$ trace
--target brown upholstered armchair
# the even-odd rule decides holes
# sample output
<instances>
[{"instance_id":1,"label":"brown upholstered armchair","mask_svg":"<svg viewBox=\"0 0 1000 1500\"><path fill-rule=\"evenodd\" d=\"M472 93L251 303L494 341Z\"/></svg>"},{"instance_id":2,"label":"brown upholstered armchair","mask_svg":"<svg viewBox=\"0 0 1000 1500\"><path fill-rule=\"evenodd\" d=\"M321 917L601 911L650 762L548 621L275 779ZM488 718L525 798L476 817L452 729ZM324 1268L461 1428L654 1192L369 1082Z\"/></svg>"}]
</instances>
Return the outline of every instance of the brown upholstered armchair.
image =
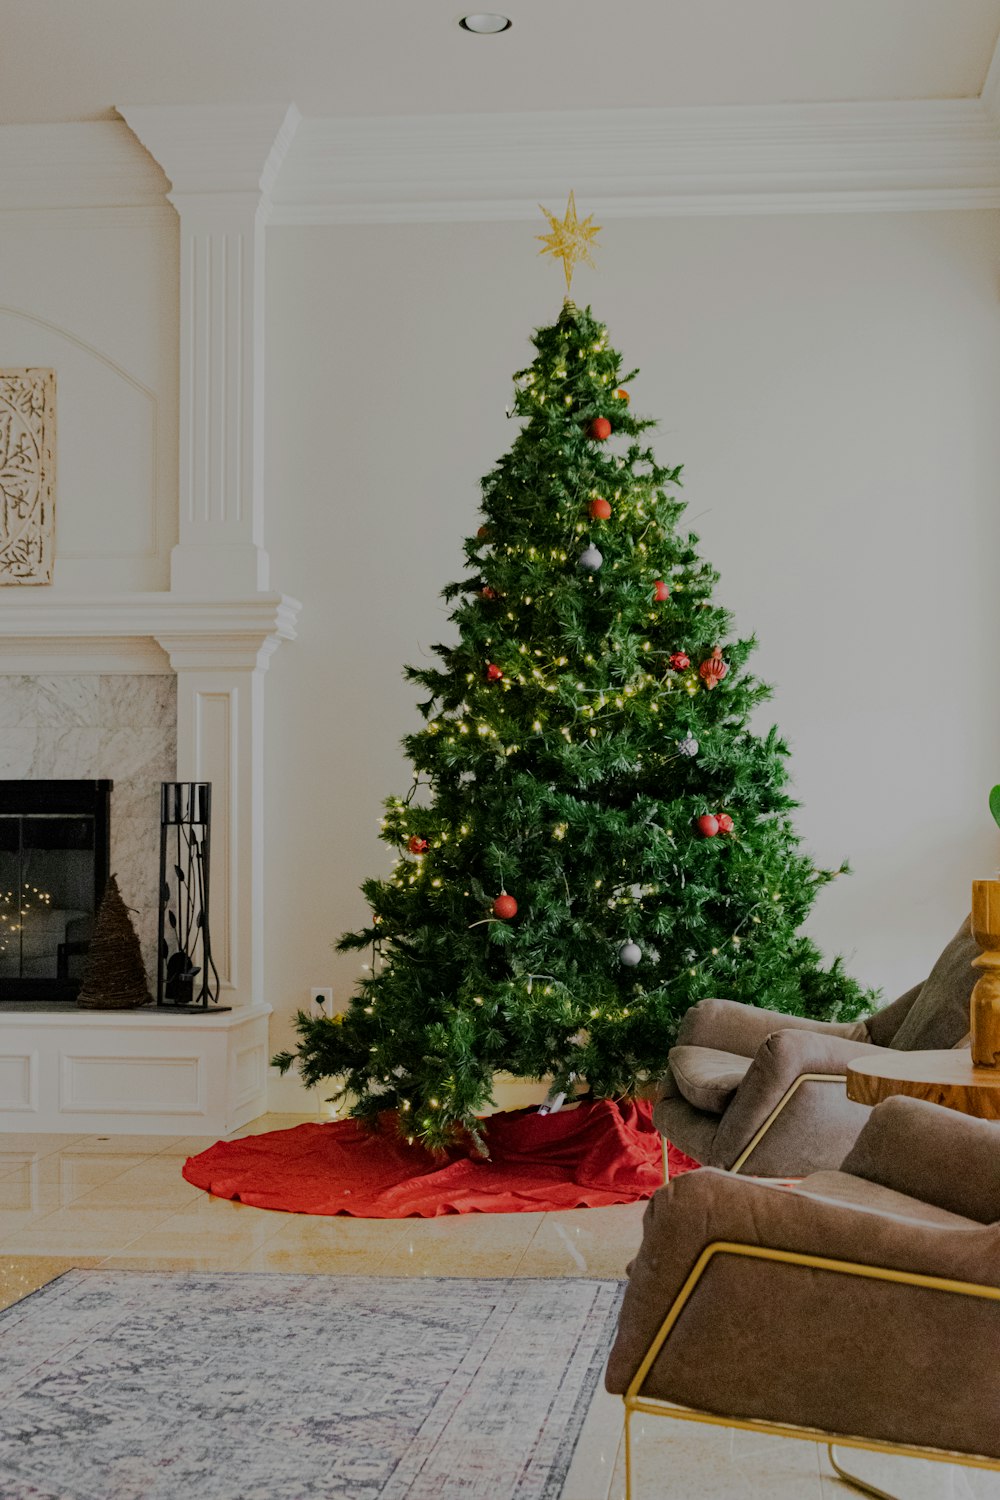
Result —
<instances>
[{"instance_id":1,"label":"brown upholstered armchair","mask_svg":"<svg viewBox=\"0 0 1000 1500\"><path fill-rule=\"evenodd\" d=\"M837 1165L857 1137L871 1111L847 1099L845 1086L846 1064L855 1057L887 1047L904 1050L941 1049L959 1045L968 1034L969 998L979 971L970 967L978 951L967 920L939 957L929 977L865 1021L848 1024L811 1021L721 999L708 999L693 1005L684 1018L655 1099L654 1120L663 1137L702 1164L757 1176L794 1177Z\"/></svg>"},{"instance_id":2,"label":"brown upholstered armchair","mask_svg":"<svg viewBox=\"0 0 1000 1500\"><path fill-rule=\"evenodd\" d=\"M838 1464L834 1444L1000 1469L1000 1124L970 1118L926 1102L898 1096L877 1106L839 1171L816 1172L797 1185L783 1185L704 1168L680 1177L654 1194L646 1212L642 1245L632 1265L605 1384L626 1399L627 1496L633 1500L629 1420L635 1410L828 1442L836 1471L859 1489L865 1486Z\"/></svg>"}]
</instances>

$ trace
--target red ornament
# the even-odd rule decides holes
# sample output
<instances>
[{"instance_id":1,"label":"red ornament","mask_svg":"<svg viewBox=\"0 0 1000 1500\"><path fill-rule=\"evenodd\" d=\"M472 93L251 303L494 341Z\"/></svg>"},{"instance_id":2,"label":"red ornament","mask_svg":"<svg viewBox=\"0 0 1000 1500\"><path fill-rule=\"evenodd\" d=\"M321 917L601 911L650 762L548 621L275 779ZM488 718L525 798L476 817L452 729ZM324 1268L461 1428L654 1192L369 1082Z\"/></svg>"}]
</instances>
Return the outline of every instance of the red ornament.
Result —
<instances>
[{"instance_id":1,"label":"red ornament","mask_svg":"<svg viewBox=\"0 0 1000 1500\"><path fill-rule=\"evenodd\" d=\"M715 815L709 814L703 814L697 818L696 825L699 832L704 838L714 838L720 831L720 824L718 819Z\"/></svg>"},{"instance_id":2,"label":"red ornament","mask_svg":"<svg viewBox=\"0 0 1000 1500\"><path fill-rule=\"evenodd\" d=\"M489 663L486 668L486 677L488 681L493 682L497 681L503 678L503 672L501 668L495 664Z\"/></svg>"},{"instance_id":3,"label":"red ornament","mask_svg":"<svg viewBox=\"0 0 1000 1500\"><path fill-rule=\"evenodd\" d=\"M422 854L428 849L428 841L420 836L412 835L408 842L408 848L410 852L416 855Z\"/></svg>"},{"instance_id":4,"label":"red ornament","mask_svg":"<svg viewBox=\"0 0 1000 1500\"><path fill-rule=\"evenodd\" d=\"M490 529L487 525L484 524L479 527L476 534L479 540L488 540L491 534Z\"/></svg>"},{"instance_id":5,"label":"red ornament","mask_svg":"<svg viewBox=\"0 0 1000 1500\"><path fill-rule=\"evenodd\" d=\"M496 597L496 593L489 585L485 585L481 591L481 597L487 600L494 600Z\"/></svg>"},{"instance_id":6,"label":"red ornament","mask_svg":"<svg viewBox=\"0 0 1000 1500\"><path fill-rule=\"evenodd\" d=\"M720 833L727 834L732 832L734 828L734 822L731 816L725 813L720 813L716 815L716 819Z\"/></svg>"},{"instance_id":7,"label":"red ornament","mask_svg":"<svg viewBox=\"0 0 1000 1500\"><path fill-rule=\"evenodd\" d=\"M590 508L590 516L595 519L600 519L605 520L610 518L612 514L612 508L610 504L606 499L600 497L596 497L591 501Z\"/></svg>"},{"instance_id":8,"label":"red ornament","mask_svg":"<svg viewBox=\"0 0 1000 1500\"><path fill-rule=\"evenodd\" d=\"M700 664L699 673L709 690L713 689L728 672L728 664L722 660L721 647L716 646L713 650L710 657Z\"/></svg>"},{"instance_id":9,"label":"red ornament","mask_svg":"<svg viewBox=\"0 0 1000 1500\"><path fill-rule=\"evenodd\" d=\"M658 602L664 602L670 599L670 590L666 583L662 580L658 578L653 585L654 591L654 599Z\"/></svg>"},{"instance_id":10,"label":"red ornament","mask_svg":"<svg viewBox=\"0 0 1000 1500\"><path fill-rule=\"evenodd\" d=\"M606 440L610 437L612 430L611 422L606 417L596 417L589 424L587 431L589 436L594 439L600 441Z\"/></svg>"},{"instance_id":11,"label":"red ornament","mask_svg":"<svg viewBox=\"0 0 1000 1500\"><path fill-rule=\"evenodd\" d=\"M627 390L623 388L617 388L614 393L617 398L623 401L627 405L630 401L630 396Z\"/></svg>"},{"instance_id":12,"label":"red ornament","mask_svg":"<svg viewBox=\"0 0 1000 1500\"><path fill-rule=\"evenodd\" d=\"M691 666L690 658L683 652L675 652L669 658L669 664L672 669L679 672L687 670Z\"/></svg>"},{"instance_id":13,"label":"red ornament","mask_svg":"<svg viewBox=\"0 0 1000 1500\"><path fill-rule=\"evenodd\" d=\"M509 920L516 916L518 909L517 901L504 891L493 901L493 913L502 920Z\"/></svg>"}]
</instances>

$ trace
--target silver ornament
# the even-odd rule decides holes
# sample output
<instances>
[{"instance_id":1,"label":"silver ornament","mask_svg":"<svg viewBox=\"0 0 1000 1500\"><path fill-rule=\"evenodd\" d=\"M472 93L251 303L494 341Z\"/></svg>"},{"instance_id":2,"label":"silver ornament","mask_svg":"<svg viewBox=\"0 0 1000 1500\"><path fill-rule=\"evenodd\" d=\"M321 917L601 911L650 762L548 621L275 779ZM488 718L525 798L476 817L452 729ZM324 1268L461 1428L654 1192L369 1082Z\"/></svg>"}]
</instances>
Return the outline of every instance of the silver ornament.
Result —
<instances>
[{"instance_id":1,"label":"silver ornament","mask_svg":"<svg viewBox=\"0 0 1000 1500\"><path fill-rule=\"evenodd\" d=\"M688 732L685 737L677 742L677 748L679 753L683 756L691 758L697 755L699 748L699 741Z\"/></svg>"},{"instance_id":2,"label":"silver ornament","mask_svg":"<svg viewBox=\"0 0 1000 1500\"><path fill-rule=\"evenodd\" d=\"M581 555L578 562L579 567L586 572L595 573L600 570L604 560L602 554L596 546L590 544Z\"/></svg>"},{"instance_id":3,"label":"silver ornament","mask_svg":"<svg viewBox=\"0 0 1000 1500\"><path fill-rule=\"evenodd\" d=\"M638 945L630 941L623 944L619 951L619 959L623 966L630 967L638 966L642 958L642 951Z\"/></svg>"}]
</instances>

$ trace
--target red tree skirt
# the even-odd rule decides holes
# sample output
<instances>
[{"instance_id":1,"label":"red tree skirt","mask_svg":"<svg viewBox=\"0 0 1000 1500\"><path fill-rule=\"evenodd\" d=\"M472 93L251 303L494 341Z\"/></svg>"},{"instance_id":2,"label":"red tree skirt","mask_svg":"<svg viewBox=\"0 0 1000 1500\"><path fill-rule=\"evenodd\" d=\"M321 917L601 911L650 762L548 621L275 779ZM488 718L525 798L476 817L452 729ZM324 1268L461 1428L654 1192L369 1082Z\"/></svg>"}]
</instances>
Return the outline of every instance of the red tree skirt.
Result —
<instances>
[{"instance_id":1,"label":"red tree skirt","mask_svg":"<svg viewBox=\"0 0 1000 1500\"><path fill-rule=\"evenodd\" d=\"M187 1181L213 1194L263 1208L319 1215L346 1215L375 1218L427 1217L470 1212L527 1212L608 1205L647 1199L663 1182L662 1142L652 1123L649 1102L601 1100L546 1116L531 1110L499 1113L486 1120L484 1132L491 1158L483 1160L456 1149L436 1158L419 1146L409 1146L390 1129L373 1135L353 1120L314 1124L219 1143L187 1161L182 1172ZM698 1165L670 1145L670 1176Z\"/></svg>"}]
</instances>

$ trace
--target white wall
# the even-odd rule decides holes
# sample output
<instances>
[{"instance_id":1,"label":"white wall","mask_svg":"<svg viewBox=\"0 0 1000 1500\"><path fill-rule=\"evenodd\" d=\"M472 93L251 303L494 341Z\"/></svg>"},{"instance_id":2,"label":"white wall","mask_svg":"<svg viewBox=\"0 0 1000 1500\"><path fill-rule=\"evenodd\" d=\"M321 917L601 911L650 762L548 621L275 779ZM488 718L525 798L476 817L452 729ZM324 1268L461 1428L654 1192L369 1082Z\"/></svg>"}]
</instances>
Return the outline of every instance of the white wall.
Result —
<instances>
[{"instance_id":1,"label":"white wall","mask_svg":"<svg viewBox=\"0 0 1000 1500\"><path fill-rule=\"evenodd\" d=\"M999 846L984 803L1000 773L1000 710L993 667L1000 603L995 582L1000 543L1000 309L997 280L1000 215L983 213L683 219L611 223L603 232L599 275L581 270L576 291L609 325L613 342L643 373L632 385L634 408L660 418L659 456L686 465L689 518L722 576L718 595L761 640L756 671L778 686L771 713L792 742L802 833L819 862L851 857L856 874L823 894L811 928L826 950L847 953L855 974L893 994L919 978L967 909L969 879L993 871ZM359 965L330 951L337 934L364 918L358 882L389 867L376 831L383 796L406 789L409 774L397 741L416 724L415 695L399 673L446 629L439 588L461 574L460 541L475 525L479 480L515 435L505 416L513 371L530 360L529 330L559 314L560 272L535 258L534 225L502 223L270 230L268 259L268 546L281 587L305 601L300 642L278 654L267 683L267 994L278 1013L272 1042L288 1039L287 1018L314 984L333 982L344 1004Z\"/></svg>"},{"instance_id":2,"label":"white wall","mask_svg":"<svg viewBox=\"0 0 1000 1500\"><path fill-rule=\"evenodd\" d=\"M149 223L123 224L110 212L106 226L94 220L72 226L65 218L49 224L44 215L27 215L28 227L20 228L6 215L0 227L0 367L48 366L56 369L56 529L54 587L82 594L168 588L170 551L177 538L177 440L178 236L175 216L168 208L149 214Z\"/></svg>"}]
</instances>

